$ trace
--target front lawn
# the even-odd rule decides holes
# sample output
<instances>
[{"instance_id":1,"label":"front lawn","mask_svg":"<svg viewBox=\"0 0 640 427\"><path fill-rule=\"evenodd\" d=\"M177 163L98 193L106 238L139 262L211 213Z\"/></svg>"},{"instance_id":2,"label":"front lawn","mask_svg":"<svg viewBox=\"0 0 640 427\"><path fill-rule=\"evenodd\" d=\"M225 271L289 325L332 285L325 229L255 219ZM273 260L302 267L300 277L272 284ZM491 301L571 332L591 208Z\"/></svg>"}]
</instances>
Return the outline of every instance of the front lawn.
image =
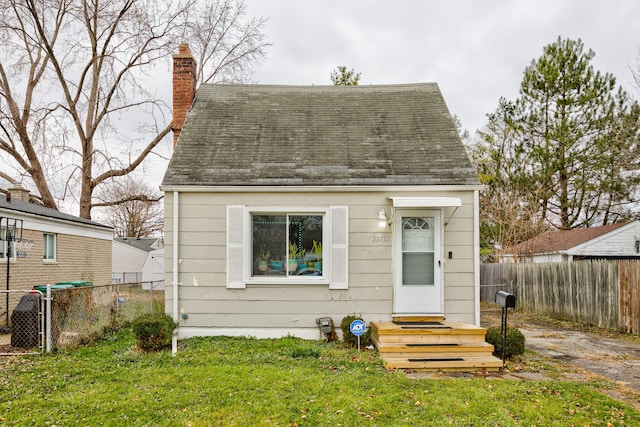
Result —
<instances>
[{"instance_id":1,"label":"front lawn","mask_svg":"<svg viewBox=\"0 0 640 427\"><path fill-rule=\"evenodd\" d=\"M608 385L600 380L582 383L555 381L542 382L475 377L409 378L403 373L385 371L376 353L371 351L358 352L341 346L295 339L261 340L238 338L202 338L183 341L176 358L168 352L145 354L136 351L131 330L124 330L94 345L63 353L0 360L3 372L0 381L0 425L81 426L111 425L116 426L425 426L609 426L640 425L640 412L597 391Z\"/></svg>"}]
</instances>

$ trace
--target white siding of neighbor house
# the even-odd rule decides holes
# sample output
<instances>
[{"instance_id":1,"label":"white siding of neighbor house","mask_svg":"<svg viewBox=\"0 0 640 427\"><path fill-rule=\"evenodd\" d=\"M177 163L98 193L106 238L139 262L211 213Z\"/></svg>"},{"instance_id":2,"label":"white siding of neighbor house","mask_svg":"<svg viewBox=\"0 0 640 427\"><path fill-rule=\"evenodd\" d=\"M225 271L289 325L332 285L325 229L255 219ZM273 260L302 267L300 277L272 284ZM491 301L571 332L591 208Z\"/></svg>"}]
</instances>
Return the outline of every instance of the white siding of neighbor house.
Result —
<instances>
[{"instance_id":1,"label":"white siding of neighbor house","mask_svg":"<svg viewBox=\"0 0 640 427\"><path fill-rule=\"evenodd\" d=\"M622 257L635 257L639 255L635 249L635 241L640 239L640 222L636 221L597 238L575 247L567 251L571 256L600 256L605 257L609 256Z\"/></svg>"},{"instance_id":2,"label":"white siding of neighbor house","mask_svg":"<svg viewBox=\"0 0 640 427\"><path fill-rule=\"evenodd\" d=\"M569 260L569 258L566 254L556 253L550 254L538 254L527 258L531 258L531 262L548 263L565 262Z\"/></svg>"},{"instance_id":3,"label":"white siding of neighbor house","mask_svg":"<svg viewBox=\"0 0 640 427\"><path fill-rule=\"evenodd\" d=\"M388 219L392 213L389 197L400 194L387 192L234 193L180 192L178 248L180 336L211 335L250 335L258 337L270 337L291 334L308 338L320 338L315 319L329 315L338 327L342 317L351 314L360 314L366 322L391 320L393 309L392 227L378 228L378 211L385 207ZM328 285L310 284L248 284L245 289L227 289L226 284L226 214L228 205L310 207L349 206L349 241L348 289L332 290ZM450 193L401 193L402 197L440 196L460 197L463 205L457 209L445 228L443 257L444 273L445 316L448 320L476 323L476 287L474 217L474 192L470 190ZM165 197L165 261L166 305L168 314L172 312L173 250L173 192L167 191ZM456 208L445 208L443 217L446 222Z\"/></svg>"},{"instance_id":4,"label":"white siding of neighbor house","mask_svg":"<svg viewBox=\"0 0 640 427\"><path fill-rule=\"evenodd\" d=\"M518 262L551 263L573 261L575 257L579 257L604 258L608 257L635 258L640 255L636 250L636 241L640 239L640 221L635 221L615 230L593 239L565 250L553 252L518 256ZM514 256L508 254L503 257L503 262L515 262Z\"/></svg>"},{"instance_id":5,"label":"white siding of neighbor house","mask_svg":"<svg viewBox=\"0 0 640 427\"><path fill-rule=\"evenodd\" d=\"M128 277L133 281L138 281L141 279L142 267L148 255L148 252L124 243L114 240L112 247L112 269L114 278L118 278L123 281Z\"/></svg>"},{"instance_id":6,"label":"white siding of neighbor house","mask_svg":"<svg viewBox=\"0 0 640 427\"><path fill-rule=\"evenodd\" d=\"M142 285L143 289L165 290L164 281L165 277L164 270L164 248L161 248L150 251L147 255L142 266Z\"/></svg>"}]
</instances>

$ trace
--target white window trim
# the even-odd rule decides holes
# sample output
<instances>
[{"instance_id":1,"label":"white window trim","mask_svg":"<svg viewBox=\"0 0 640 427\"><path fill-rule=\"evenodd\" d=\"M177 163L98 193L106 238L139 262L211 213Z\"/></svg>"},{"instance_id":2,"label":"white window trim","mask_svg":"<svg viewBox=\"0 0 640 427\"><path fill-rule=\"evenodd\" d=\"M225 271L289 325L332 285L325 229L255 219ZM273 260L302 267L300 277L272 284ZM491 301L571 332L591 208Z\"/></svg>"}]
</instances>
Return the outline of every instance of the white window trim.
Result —
<instances>
[{"instance_id":1,"label":"white window trim","mask_svg":"<svg viewBox=\"0 0 640 427\"><path fill-rule=\"evenodd\" d=\"M57 233L43 232L43 262L46 263L56 263L57 261ZM45 258L44 255L45 236L47 236L48 235L53 236L53 258Z\"/></svg>"},{"instance_id":2,"label":"white window trim","mask_svg":"<svg viewBox=\"0 0 640 427\"><path fill-rule=\"evenodd\" d=\"M6 254L8 247L8 242L5 240L0 240L0 252L1 256L0 258L0 262L4 262L6 263L7 258ZM17 261L17 256L16 258L17 253L16 248L16 240L12 241L12 250L13 254L9 259L10 262L13 263ZM2 227L0 230L0 235L4 236L4 233L2 232L5 228L6 227Z\"/></svg>"},{"instance_id":3,"label":"white window trim","mask_svg":"<svg viewBox=\"0 0 640 427\"><path fill-rule=\"evenodd\" d=\"M248 223L245 223L246 231L244 234L246 241L244 246L245 250L244 254L245 276L247 284L313 284L328 285L330 272L323 268L323 276L253 276L251 273L251 267L253 263L252 256L252 235L251 218L253 214L274 214L293 215L300 214L321 215L323 218L322 230L323 248L323 265L327 266L331 266L330 254L325 250L330 247L325 243L329 241L328 229L330 225L328 208L301 207L297 206L277 207L257 207L247 206L248 218Z\"/></svg>"},{"instance_id":4,"label":"white window trim","mask_svg":"<svg viewBox=\"0 0 640 427\"><path fill-rule=\"evenodd\" d=\"M226 287L232 289L244 289L248 285L322 285L327 286L331 289L348 289L348 222L348 206L262 206L228 205L227 210L227 278ZM251 219L253 213L260 214L278 213L285 214L317 214L323 216L323 266L323 276L280 276L268 277L252 275L251 267L253 263L252 254L252 236ZM334 223L344 228L342 233L333 230L334 217L338 215L343 215L343 224ZM231 230L241 225L241 236L234 236ZM340 261L340 257L344 258L337 267L336 261ZM241 259L233 260L241 253ZM333 270L340 267L341 271Z\"/></svg>"}]
</instances>

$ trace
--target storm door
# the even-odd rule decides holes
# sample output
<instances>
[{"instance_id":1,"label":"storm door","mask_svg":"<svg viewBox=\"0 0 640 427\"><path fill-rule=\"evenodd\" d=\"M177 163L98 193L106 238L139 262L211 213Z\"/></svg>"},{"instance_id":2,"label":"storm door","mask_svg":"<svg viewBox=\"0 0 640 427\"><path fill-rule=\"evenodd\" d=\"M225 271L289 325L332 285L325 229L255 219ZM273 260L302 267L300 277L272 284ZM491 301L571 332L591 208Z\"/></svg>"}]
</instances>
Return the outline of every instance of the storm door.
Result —
<instances>
[{"instance_id":1,"label":"storm door","mask_svg":"<svg viewBox=\"0 0 640 427\"><path fill-rule=\"evenodd\" d=\"M443 305L441 245L442 240L441 219L441 211L435 210L403 210L399 209L394 214L394 310L396 314L443 314Z\"/></svg>"}]
</instances>

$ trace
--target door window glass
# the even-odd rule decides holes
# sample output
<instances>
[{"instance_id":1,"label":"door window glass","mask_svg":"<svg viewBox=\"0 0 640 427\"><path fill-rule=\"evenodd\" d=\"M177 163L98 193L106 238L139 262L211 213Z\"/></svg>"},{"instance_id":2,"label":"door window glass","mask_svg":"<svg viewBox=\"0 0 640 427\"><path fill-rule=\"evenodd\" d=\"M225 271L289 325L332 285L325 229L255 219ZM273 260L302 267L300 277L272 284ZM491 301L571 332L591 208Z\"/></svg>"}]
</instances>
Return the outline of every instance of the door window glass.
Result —
<instances>
[{"instance_id":1,"label":"door window glass","mask_svg":"<svg viewBox=\"0 0 640 427\"><path fill-rule=\"evenodd\" d=\"M402 217L402 281L403 285L434 285L434 241L433 218L429 217Z\"/></svg>"}]
</instances>

